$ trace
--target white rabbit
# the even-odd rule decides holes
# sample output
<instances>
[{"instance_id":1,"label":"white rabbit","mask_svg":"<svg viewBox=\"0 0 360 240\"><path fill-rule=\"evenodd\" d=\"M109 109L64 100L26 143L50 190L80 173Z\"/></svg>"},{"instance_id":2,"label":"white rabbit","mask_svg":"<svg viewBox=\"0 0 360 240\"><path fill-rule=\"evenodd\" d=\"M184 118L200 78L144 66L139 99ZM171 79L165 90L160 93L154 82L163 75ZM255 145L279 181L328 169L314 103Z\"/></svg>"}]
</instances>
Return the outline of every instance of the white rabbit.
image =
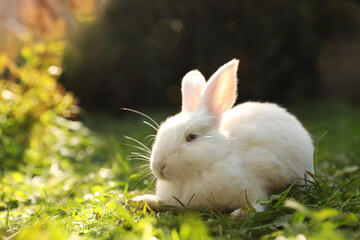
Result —
<instances>
[{"instance_id":1,"label":"white rabbit","mask_svg":"<svg viewBox=\"0 0 360 240\"><path fill-rule=\"evenodd\" d=\"M297 180L298 185L302 183L306 171L313 172L312 158L314 149L311 137L299 121L284 109L275 104L268 103L248 102L232 107L236 99L238 60L234 59L218 69L216 73L207 82L200 72L196 70L191 71L182 79L182 111L161 124L154 143L150 160L151 169L157 180L156 195L146 195L134 198L135 201L145 200L153 207L157 200L167 205L180 206L178 200L190 208L212 208L232 210L240 209L250 202L257 211L263 211L264 207L257 203L257 199L266 197L274 190L287 186Z\"/></svg>"}]
</instances>

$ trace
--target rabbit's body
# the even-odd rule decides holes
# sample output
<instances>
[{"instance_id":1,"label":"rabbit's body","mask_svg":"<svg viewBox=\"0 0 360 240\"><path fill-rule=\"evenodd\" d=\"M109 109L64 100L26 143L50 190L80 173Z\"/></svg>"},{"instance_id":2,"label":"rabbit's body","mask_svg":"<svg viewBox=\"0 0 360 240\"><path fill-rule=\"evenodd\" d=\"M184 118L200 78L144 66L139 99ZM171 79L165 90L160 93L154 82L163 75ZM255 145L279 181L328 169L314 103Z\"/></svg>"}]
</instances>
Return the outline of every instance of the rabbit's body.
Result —
<instances>
[{"instance_id":1,"label":"rabbit's body","mask_svg":"<svg viewBox=\"0 0 360 240\"><path fill-rule=\"evenodd\" d=\"M292 183L296 180L301 184L306 171L313 172L312 158L313 148L311 137L298 120L284 109L275 104L250 102L244 103L231 108L235 101L237 81L236 75L238 60L233 60L219 69L210 79L207 83L201 74L197 71L191 71L184 77L182 85L183 101L183 111L165 121L160 127L154 144L150 162L152 171L157 179L156 196L166 205L180 206L179 201L191 208L209 207L232 210L246 206L250 201L260 212L264 208L256 203L259 198L267 197L271 191L281 188ZM146 197L137 199L146 201Z\"/></svg>"},{"instance_id":2,"label":"rabbit's body","mask_svg":"<svg viewBox=\"0 0 360 240\"><path fill-rule=\"evenodd\" d=\"M276 187L281 188L297 179L297 184L302 184L305 173L305 171L313 172L313 164L312 160L314 148L309 134L298 120L284 109L275 104L267 103L247 102L237 106L225 113L223 117L222 132L227 132L230 144L233 149L239 149L238 154L243 157L242 167L251 172L256 179L262 179L268 193Z\"/></svg>"},{"instance_id":3,"label":"rabbit's body","mask_svg":"<svg viewBox=\"0 0 360 240\"><path fill-rule=\"evenodd\" d=\"M216 156L214 161L208 156L212 160L202 167L202 173L192 175L181 181L168 181L158 180L156 194L160 200L169 205L180 205L173 195L184 204L189 203L188 208L214 207L220 209L236 209L247 205L247 200L254 205L259 198L265 197L275 189L281 188L292 183L296 180L301 184L306 170L312 172L313 168L311 160L313 149L311 138L298 120L284 109L274 104L268 103L247 102L239 105L226 112L223 117L220 128L220 132L224 138L227 144L218 146L222 156ZM193 199L189 201L194 193Z\"/></svg>"}]
</instances>

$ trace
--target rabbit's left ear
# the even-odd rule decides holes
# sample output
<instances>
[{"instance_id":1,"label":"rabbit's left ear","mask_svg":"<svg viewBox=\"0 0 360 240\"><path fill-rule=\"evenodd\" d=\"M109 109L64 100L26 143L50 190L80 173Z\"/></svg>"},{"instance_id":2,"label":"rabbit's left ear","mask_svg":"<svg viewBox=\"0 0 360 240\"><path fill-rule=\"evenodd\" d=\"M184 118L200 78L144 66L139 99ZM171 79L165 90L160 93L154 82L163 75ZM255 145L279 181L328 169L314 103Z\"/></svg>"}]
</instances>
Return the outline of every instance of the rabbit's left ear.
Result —
<instances>
[{"instance_id":1,"label":"rabbit's left ear","mask_svg":"<svg viewBox=\"0 0 360 240\"><path fill-rule=\"evenodd\" d=\"M233 59L218 69L212 76L207 83L199 103L199 107L206 108L209 113L214 117L217 122L219 122L224 112L228 110L232 107L236 100L237 84L237 72L238 68L239 60Z\"/></svg>"},{"instance_id":2,"label":"rabbit's left ear","mask_svg":"<svg viewBox=\"0 0 360 240\"><path fill-rule=\"evenodd\" d=\"M183 77L182 84L182 110L186 112L189 112L193 111L196 107L198 103L201 96L202 91L206 83L206 81L203 75L197 70L193 70L189 72Z\"/></svg>"}]
</instances>

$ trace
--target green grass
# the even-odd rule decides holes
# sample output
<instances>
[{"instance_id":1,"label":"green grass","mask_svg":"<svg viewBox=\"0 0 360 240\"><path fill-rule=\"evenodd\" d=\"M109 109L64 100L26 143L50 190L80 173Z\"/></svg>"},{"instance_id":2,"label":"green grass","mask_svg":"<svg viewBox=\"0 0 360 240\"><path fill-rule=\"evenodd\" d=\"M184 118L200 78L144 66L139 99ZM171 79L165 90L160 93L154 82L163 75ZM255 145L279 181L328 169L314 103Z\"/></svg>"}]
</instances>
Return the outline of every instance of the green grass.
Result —
<instances>
[{"instance_id":1,"label":"green grass","mask_svg":"<svg viewBox=\"0 0 360 240\"><path fill-rule=\"evenodd\" d=\"M0 239L154 239L302 239L302 234L308 239L360 239L360 173L359 169L360 157L360 111L354 107L336 102L315 102L291 107L290 111L296 114L312 134L316 141L324 132L328 131L317 144L317 172L315 181L308 181L304 188L292 186L280 193L260 201L267 205L266 211L259 213L248 211L243 218L231 219L228 214L212 209L199 211L183 208L170 211L153 212L129 200L134 196L154 190L150 180L144 177L139 166L145 163L140 161L127 159L133 149L126 145L133 143L122 136L127 135L140 140L149 146L151 141L144 139L148 134L154 134L153 130L141 122L147 120L132 113L120 118L99 114L93 115L85 114L85 124L90 128L95 138L93 156L65 167L55 162L48 168L35 171L23 165L18 171L5 171L0 181ZM165 120L167 113L154 114L144 111L159 121Z\"/></svg>"}]
</instances>

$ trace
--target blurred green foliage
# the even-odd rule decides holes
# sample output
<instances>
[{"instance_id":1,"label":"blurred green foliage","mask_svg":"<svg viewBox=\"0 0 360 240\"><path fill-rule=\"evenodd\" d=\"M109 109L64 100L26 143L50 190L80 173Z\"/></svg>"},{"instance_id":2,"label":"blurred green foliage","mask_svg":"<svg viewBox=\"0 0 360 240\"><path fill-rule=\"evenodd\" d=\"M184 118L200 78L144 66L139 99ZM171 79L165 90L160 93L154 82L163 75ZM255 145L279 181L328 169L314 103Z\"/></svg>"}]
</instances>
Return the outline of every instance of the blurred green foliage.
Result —
<instances>
[{"instance_id":1,"label":"blurred green foliage","mask_svg":"<svg viewBox=\"0 0 360 240\"><path fill-rule=\"evenodd\" d=\"M303 187L293 186L266 199L260 199L261 203L267 206L265 211L260 213L246 212L243 218L233 219L227 214L214 209L194 210L180 208L169 211L164 210L159 212L148 211L137 203L130 201L133 197L153 190L152 181L146 177L147 168L142 168L140 161L126 161L130 150L122 144L137 144L119 137L125 134L138 139L146 145L151 145L145 136L155 131L145 124L140 125L143 118L136 118L133 113L126 117L117 118L99 114L85 116L85 124L93 130L87 137L91 143L80 142L74 151L82 146L93 147L94 154L86 156L92 159L97 158L96 164L89 164L84 160L71 162L71 166L64 165L70 158L59 154L59 159L48 167L36 169L28 165L20 170L8 170L0 180L0 237L15 239L129 239L263 239L300 239L304 236L308 239L358 239L360 235L360 178L358 142L358 125L360 114L358 109L340 103L320 102L313 102L292 108L299 115L316 140L325 130L329 131L319 143L317 157L319 163L318 176L314 181L310 181ZM165 118L168 113L155 111L154 116L156 120ZM65 122L63 131L75 122ZM94 144L94 134L103 145ZM339 153L351 153L345 160ZM139 154L139 149L133 146L131 151ZM61 142L62 136L59 131L58 135ZM51 148L56 152L58 148ZM336 136L340 136L340 142ZM74 136L74 132L69 135Z\"/></svg>"},{"instance_id":2,"label":"blurred green foliage","mask_svg":"<svg viewBox=\"0 0 360 240\"><path fill-rule=\"evenodd\" d=\"M81 123L67 119L78 114L79 109L75 104L74 96L66 90L56 81L62 70L62 57L66 43L62 41L39 42L33 41L31 37L25 37L18 58L14 60L4 54L0 54L0 160L0 172L5 170L18 168L23 163L35 167L47 166L62 159L80 160L94 150L88 149L89 143L89 132Z\"/></svg>"},{"instance_id":3,"label":"blurred green foliage","mask_svg":"<svg viewBox=\"0 0 360 240\"><path fill-rule=\"evenodd\" d=\"M190 70L197 68L208 78L218 67L233 58L240 58L239 79L239 100L252 99L282 102L306 98L319 94L320 84L318 64L322 65L322 71L326 73L339 68L342 63L330 65L338 60L325 49L337 42L360 44L358 36L360 32L360 9L356 1L288 0L266 1L266 0L184 1L110 0L105 8L100 11L99 20L83 27L81 32L76 32L77 37L65 58L67 70L60 80L80 97L84 106L105 109L116 109L123 106L136 107L156 104L160 106L175 104L180 104L180 79ZM324 64L317 62L324 60Z\"/></svg>"}]
</instances>

